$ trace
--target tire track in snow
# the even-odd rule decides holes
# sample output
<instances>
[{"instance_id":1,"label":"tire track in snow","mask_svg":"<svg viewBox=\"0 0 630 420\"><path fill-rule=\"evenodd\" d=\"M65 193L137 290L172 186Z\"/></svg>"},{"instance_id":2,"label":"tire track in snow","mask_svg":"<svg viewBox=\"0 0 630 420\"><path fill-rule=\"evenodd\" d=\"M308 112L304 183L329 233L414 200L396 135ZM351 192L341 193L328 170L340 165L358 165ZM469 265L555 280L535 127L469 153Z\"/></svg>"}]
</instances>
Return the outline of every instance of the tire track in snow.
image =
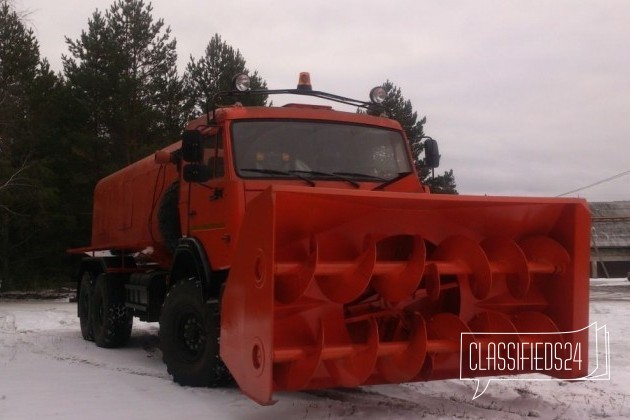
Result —
<instances>
[{"instance_id":1,"label":"tire track in snow","mask_svg":"<svg viewBox=\"0 0 630 420\"><path fill-rule=\"evenodd\" d=\"M415 417L452 417L476 419L486 418L519 419L526 417L531 413L513 412L502 406L486 407L456 397L423 395L417 391L411 392L412 390L400 385L384 387L389 390L396 388L394 391L396 395L390 395L378 391L379 386L370 389L362 388L312 390L303 392L324 400L334 401L340 405L330 405L331 416L363 416L369 418L391 418L396 417L407 418L411 415Z\"/></svg>"},{"instance_id":2,"label":"tire track in snow","mask_svg":"<svg viewBox=\"0 0 630 420\"><path fill-rule=\"evenodd\" d=\"M12 313L0 312L0 363L7 364L15 359L17 352L15 341L15 336L17 329L15 317Z\"/></svg>"}]
</instances>

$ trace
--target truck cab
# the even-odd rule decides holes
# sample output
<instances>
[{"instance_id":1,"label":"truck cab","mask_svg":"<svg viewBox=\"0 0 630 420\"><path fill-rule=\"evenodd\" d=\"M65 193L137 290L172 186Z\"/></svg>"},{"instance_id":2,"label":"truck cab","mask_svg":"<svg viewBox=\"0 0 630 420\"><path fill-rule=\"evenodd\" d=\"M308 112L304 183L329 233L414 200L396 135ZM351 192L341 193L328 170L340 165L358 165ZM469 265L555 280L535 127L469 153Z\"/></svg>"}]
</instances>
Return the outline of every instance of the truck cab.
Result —
<instances>
[{"instance_id":1,"label":"truck cab","mask_svg":"<svg viewBox=\"0 0 630 420\"><path fill-rule=\"evenodd\" d=\"M307 189L324 189L394 191L415 193L428 192L419 182L411 159L407 140L399 124L391 119L347 112L334 111L328 106L290 104L279 108L234 106L217 110L209 123L204 117L189 124L182 143L183 156L182 176L187 182L181 184L181 220L182 232L205 243L213 270L229 269L240 226L249 202L266 189L281 186L292 186ZM305 213L319 210L313 207L299 210Z\"/></svg>"}]
</instances>

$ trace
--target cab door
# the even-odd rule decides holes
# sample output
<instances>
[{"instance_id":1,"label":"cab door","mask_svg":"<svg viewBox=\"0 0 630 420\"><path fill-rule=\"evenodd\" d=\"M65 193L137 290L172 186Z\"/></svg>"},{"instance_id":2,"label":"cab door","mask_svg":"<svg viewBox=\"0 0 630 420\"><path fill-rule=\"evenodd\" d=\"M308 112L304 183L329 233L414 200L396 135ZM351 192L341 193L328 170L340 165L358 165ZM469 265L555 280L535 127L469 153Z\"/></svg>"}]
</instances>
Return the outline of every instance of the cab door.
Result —
<instances>
[{"instance_id":1,"label":"cab door","mask_svg":"<svg viewBox=\"0 0 630 420\"><path fill-rule=\"evenodd\" d=\"M212 269L216 270L229 268L240 219L244 208L242 194L238 183L229 177L226 169L230 153L224 146L224 135L220 128L215 132L203 139L204 149L204 155L203 162L209 170L210 178L207 182L197 183L187 183L182 192L182 200L186 200L188 209L186 228L187 235L195 238L203 244Z\"/></svg>"}]
</instances>

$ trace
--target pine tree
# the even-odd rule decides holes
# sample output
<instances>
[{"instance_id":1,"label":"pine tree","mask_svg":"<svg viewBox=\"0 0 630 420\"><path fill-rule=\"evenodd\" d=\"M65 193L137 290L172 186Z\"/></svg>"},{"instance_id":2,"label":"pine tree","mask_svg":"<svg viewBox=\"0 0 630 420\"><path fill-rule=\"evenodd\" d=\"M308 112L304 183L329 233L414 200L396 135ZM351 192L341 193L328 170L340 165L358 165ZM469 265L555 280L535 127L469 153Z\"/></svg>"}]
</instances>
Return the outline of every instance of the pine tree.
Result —
<instances>
[{"instance_id":1,"label":"pine tree","mask_svg":"<svg viewBox=\"0 0 630 420\"><path fill-rule=\"evenodd\" d=\"M59 223L58 194L55 175L51 169L54 158L56 127L50 122L55 113L56 100L60 86L58 78L52 73L46 60L40 58L39 45L32 29L26 27L9 2L0 0L0 282L4 282L4 287L19 287L19 281L38 272L40 265L58 257L59 245L47 241L58 236L63 224ZM50 278L55 274L52 269L47 274Z\"/></svg>"},{"instance_id":2,"label":"pine tree","mask_svg":"<svg viewBox=\"0 0 630 420\"><path fill-rule=\"evenodd\" d=\"M25 132L29 130L28 117L32 89L34 81L44 70L40 62L39 47L32 30L25 27L17 14L6 0L0 3L0 156L5 158L13 154L15 148L26 148L22 141L25 136Z\"/></svg>"},{"instance_id":3,"label":"pine tree","mask_svg":"<svg viewBox=\"0 0 630 420\"><path fill-rule=\"evenodd\" d=\"M176 40L171 38L170 27L165 27L162 19L155 21L152 16L152 6L140 0L118 0L103 14L97 9L88 21L88 29L76 40L66 39L71 56L63 56L64 72L70 86L77 110L83 117L88 128L82 137L89 144L83 144L83 154L92 161L95 168L94 179L130 163L171 142L180 134L184 121L181 81L177 74L176 59Z\"/></svg>"},{"instance_id":4,"label":"pine tree","mask_svg":"<svg viewBox=\"0 0 630 420\"><path fill-rule=\"evenodd\" d=\"M399 122L403 128L405 132L409 142L412 155L419 178L422 183L430 186L432 192L436 193L457 194L453 170L445 171L443 175L433 176L433 171L425 165L423 156L425 135L424 132L424 125L426 122L426 116L418 121L418 113L414 111L410 100L406 100L402 94L401 89L388 80L382 85L387 92L387 96L383 104L384 109L388 110L388 114Z\"/></svg>"},{"instance_id":5,"label":"pine tree","mask_svg":"<svg viewBox=\"0 0 630 420\"><path fill-rule=\"evenodd\" d=\"M184 89L189 100L187 107L192 113L191 117L195 117L205 112L215 94L222 91L232 90L232 78L239 73L249 74L251 82L251 89L266 89L266 82L259 76L257 70L250 74L246 66L246 62L239 50L232 47L222 40L219 34L215 34L206 47L204 56L197 60L191 56L184 77ZM251 106L258 105L262 106L266 104L266 95L253 95L239 98L240 103ZM225 100L222 104L226 104Z\"/></svg>"}]
</instances>

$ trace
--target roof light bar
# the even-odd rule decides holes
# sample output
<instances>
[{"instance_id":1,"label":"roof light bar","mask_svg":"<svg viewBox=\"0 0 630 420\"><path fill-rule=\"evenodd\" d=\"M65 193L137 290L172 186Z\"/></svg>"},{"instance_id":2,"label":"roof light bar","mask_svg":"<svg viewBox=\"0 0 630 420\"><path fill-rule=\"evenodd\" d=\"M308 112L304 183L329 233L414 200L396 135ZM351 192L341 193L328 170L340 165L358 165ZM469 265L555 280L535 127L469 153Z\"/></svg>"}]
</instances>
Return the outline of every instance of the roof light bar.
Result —
<instances>
[{"instance_id":1,"label":"roof light bar","mask_svg":"<svg viewBox=\"0 0 630 420\"><path fill-rule=\"evenodd\" d=\"M312 90L310 75L308 72L300 72L297 88L293 89L251 89L251 84L250 77L243 73L237 74L232 80L232 90L219 92L213 95L207 103L207 109L208 121L214 119L214 115L220 100L229 97L237 97L253 95L262 95L289 94L310 96L358 107L366 110L369 115L385 115L386 110L382 108L382 104L387 97L387 93L382 86L373 88L370 92L370 101L364 101L345 97L325 92Z\"/></svg>"}]
</instances>

